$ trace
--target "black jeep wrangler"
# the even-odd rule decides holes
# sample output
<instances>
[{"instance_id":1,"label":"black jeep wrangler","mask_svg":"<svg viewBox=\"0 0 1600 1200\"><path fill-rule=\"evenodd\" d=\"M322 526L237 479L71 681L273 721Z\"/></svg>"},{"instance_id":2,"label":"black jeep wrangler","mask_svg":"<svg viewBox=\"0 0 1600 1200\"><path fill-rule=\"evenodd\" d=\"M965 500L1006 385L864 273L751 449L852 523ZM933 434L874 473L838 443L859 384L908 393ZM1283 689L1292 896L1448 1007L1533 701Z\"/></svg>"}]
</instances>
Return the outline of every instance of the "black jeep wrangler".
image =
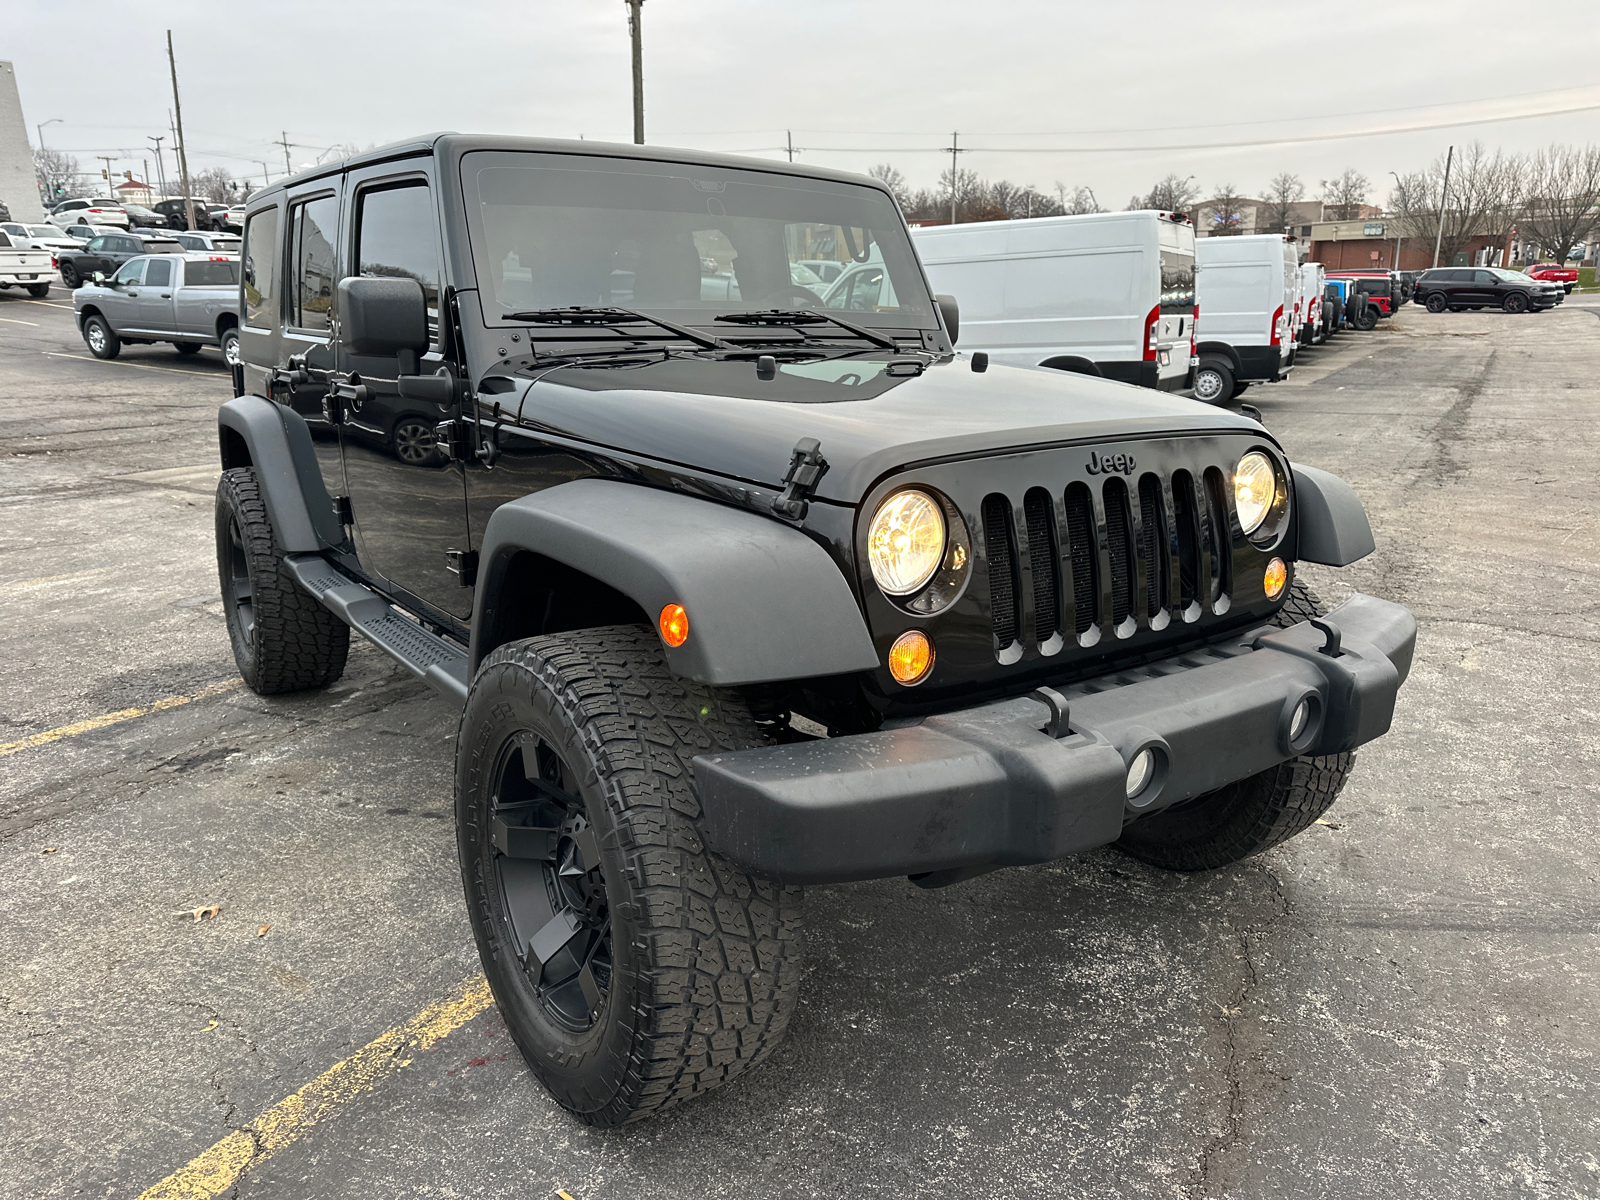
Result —
<instances>
[{"instance_id":1,"label":"black jeep wrangler","mask_svg":"<svg viewBox=\"0 0 1600 1200\"><path fill-rule=\"evenodd\" d=\"M1176 871L1223 867L1308 827L1339 793L1357 746L1385 733L1412 655L1416 626L1405 608L1359 595L1326 614L1294 575L1299 561L1346 565L1374 549L1361 503L1339 478L1296 464L1255 420L1193 401L1086 376L998 367L956 353L957 306L931 293L893 199L875 180L797 165L647 148L447 134L374 151L264 189L249 202L237 397L221 407L216 547L239 671L263 695L326 686L342 673L351 628L460 705L455 802L465 899L488 979L520 1050L559 1102L587 1123L615 1125L717 1086L770 1054L793 1017L801 971L801 885L905 876L928 888L1106 845ZM846 313L828 308L799 261L875 262L892 279L891 305ZM425 456L365 435L398 412L425 414L436 439Z\"/></svg>"}]
</instances>

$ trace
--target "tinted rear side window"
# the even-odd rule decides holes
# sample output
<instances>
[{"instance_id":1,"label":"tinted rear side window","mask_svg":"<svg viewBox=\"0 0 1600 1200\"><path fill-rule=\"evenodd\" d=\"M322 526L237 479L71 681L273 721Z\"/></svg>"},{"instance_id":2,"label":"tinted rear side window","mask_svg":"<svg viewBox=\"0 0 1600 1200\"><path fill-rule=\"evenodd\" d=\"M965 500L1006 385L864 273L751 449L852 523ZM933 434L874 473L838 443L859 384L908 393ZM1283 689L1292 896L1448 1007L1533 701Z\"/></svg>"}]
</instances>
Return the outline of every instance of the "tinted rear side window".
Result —
<instances>
[{"instance_id":1,"label":"tinted rear side window","mask_svg":"<svg viewBox=\"0 0 1600 1200\"><path fill-rule=\"evenodd\" d=\"M245 239L246 247L243 275L247 325L271 328L277 321L277 238L278 210L274 208L259 212L250 217Z\"/></svg>"},{"instance_id":2,"label":"tinted rear side window","mask_svg":"<svg viewBox=\"0 0 1600 1200\"><path fill-rule=\"evenodd\" d=\"M291 326L311 330L329 329L337 271L335 251L339 202L337 196L325 196L297 206L291 211L291 240L294 274L291 292Z\"/></svg>"},{"instance_id":3,"label":"tinted rear side window","mask_svg":"<svg viewBox=\"0 0 1600 1200\"><path fill-rule=\"evenodd\" d=\"M237 286L240 280L240 264L235 261L189 261L185 267L185 283L189 286Z\"/></svg>"}]
</instances>

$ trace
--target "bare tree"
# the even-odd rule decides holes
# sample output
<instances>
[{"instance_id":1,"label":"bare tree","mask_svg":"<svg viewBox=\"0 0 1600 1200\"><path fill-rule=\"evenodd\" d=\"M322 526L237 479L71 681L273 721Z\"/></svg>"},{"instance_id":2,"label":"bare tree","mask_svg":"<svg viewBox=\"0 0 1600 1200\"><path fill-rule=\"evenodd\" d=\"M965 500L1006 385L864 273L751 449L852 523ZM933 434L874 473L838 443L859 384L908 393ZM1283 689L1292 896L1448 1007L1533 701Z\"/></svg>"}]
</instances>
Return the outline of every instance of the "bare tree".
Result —
<instances>
[{"instance_id":1,"label":"bare tree","mask_svg":"<svg viewBox=\"0 0 1600 1200\"><path fill-rule=\"evenodd\" d=\"M62 151L39 147L33 153L36 174L45 191L45 204L49 206L62 199L75 197L88 189L88 183L75 156Z\"/></svg>"},{"instance_id":2,"label":"bare tree","mask_svg":"<svg viewBox=\"0 0 1600 1200\"><path fill-rule=\"evenodd\" d=\"M1192 176L1182 180L1174 173L1170 173L1153 186L1150 192L1142 196L1136 195L1130 199L1129 209L1135 210L1146 209L1180 212L1188 211L1199 195L1199 188L1192 183Z\"/></svg>"},{"instance_id":3,"label":"bare tree","mask_svg":"<svg viewBox=\"0 0 1600 1200\"><path fill-rule=\"evenodd\" d=\"M907 210L911 196L904 175L889 163L880 163L871 167L867 173L871 177L880 181L888 188L903 211Z\"/></svg>"},{"instance_id":4,"label":"bare tree","mask_svg":"<svg viewBox=\"0 0 1600 1200\"><path fill-rule=\"evenodd\" d=\"M1442 197L1447 156L1439 156L1424 170L1400 177L1400 185L1391 199L1397 201L1407 236L1437 238L1441 263L1449 264L1474 238L1487 234L1505 234L1523 206L1527 173L1521 160L1497 151L1492 155L1477 141L1456 155L1450 172L1448 195Z\"/></svg>"},{"instance_id":5,"label":"bare tree","mask_svg":"<svg viewBox=\"0 0 1600 1200\"><path fill-rule=\"evenodd\" d=\"M1079 215L1097 213L1105 211L1099 204L1092 189L1087 186L1081 185L1072 190L1069 198L1067 185L1057 180L1054 189L1056 191L1061 213L1071 215Z\"/></svg>"},{"instance_id":6,"label":"bare tree","mask_svg":"<svg viewBox=\"0 0 1600 1200\"><path fill-rule=\"evenodd\" d=\"M1371 189L1371 183L1364 175L1351 166L1335 179L1321 181L1322 199L1329 209L1327 216L1333 220L1351 220L1360 216L1360 206L1364 204Z\"/></svg>"},{"instance_id":7,"label":"bare tree","mask_svg":"<svg viewBox=\"0 0 1600 1200\"><path fill-rule=\"evenodd\" d=\"M1527 179L1528 201L1521 225L1527 240L1535 244L1540 254L1564 263L1573 246L1586 240L1591 231L1600 226L1600 147L1591 145L1584 147L1552 146L1536 153L1528 164Z\"/></svg>"},{"instance_id":8,"label":"bare tree","mask_svg":"<svg viewBox=\"0 0 1600 1200\"><path fill-rule=\"evenodd\" d=\"M236 194L231 186L234 182L231 173L224 167L212 167L190 176L190 182L194 196L218 203L224 203L234 198Z\"/></svg>"},{"instance_id":9,"label":"bare tree","mask_svg":"<svg viewBox=\"0 0 1600 1200\"><path fill-rule=\"evenodd\" d=\"M1265 196L1267 204L1268 224L1267 232L1287 232L1290 224L1290 216L1294 205L1304 197L1305 189L1303 181L1296 175L1288 172L1282 172L1272 178Z\"/></svg>"},{"instance_id":10,"label":"bare tree","mask_svg":"<svg viewBox=\"0 0 1600 1200\"><path fill-rule=\"evenodd\" d=\"M1214 197L1197 209L1197 217L1203 217L1205 221L1197 220L1196 225L1204 223L1213 237L1239 234L1242 217L1242 197L1237 192L1231 182L1219 186Z\"/></svg>"}]
</instances>

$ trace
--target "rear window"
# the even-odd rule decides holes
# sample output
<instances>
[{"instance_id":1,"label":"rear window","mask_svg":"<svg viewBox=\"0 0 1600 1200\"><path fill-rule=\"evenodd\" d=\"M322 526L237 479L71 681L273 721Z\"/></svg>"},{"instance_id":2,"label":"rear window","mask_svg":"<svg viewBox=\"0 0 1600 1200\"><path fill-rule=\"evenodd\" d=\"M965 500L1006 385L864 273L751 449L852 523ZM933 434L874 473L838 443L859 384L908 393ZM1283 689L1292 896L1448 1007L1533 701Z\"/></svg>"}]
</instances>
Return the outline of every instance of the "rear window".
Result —
<instances>
[{"instance_id":1,"label":"rear window","mask_svg":"<svg viewBox=\"0 0 1600 1200\"><path fill-rule=\"evenodd\" d=\"M185 247L175 240L156 239L150 239L143 244L146 252L154 254L177 253L182 253Z\"/></svg>"},{"instance_id":2,"label":"rear window","mask_svg":"<svg viewBox=\"0 0 1600 1200\"><path fill-rule=\"evenodd\" d=\"M185 267L185 283L189 286L237 286L240 281L240 264L236 261L188 261Z\"/></svg>"}]
</instances>

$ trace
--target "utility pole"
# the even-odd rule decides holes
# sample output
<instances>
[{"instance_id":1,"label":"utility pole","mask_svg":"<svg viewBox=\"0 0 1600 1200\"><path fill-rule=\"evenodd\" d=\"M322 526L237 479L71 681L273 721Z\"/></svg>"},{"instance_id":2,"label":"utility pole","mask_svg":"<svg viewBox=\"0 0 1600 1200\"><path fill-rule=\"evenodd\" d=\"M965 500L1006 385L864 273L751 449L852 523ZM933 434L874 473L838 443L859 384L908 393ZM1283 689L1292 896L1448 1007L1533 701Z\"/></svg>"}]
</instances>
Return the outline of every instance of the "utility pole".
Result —
<instances>
[{"instance_id":1,"label":"utility pole","mask_svg":"<svg viewBox=\"0 0 1600 1200\"><path fill-rule=\"evenodd\" d=\"M270 185L270 175L266 162L259 160L252 160L257 162L263 167L263 174L264 186Z\"/></svg>"},{"instance_id":2,"label":"utility pole","mask_svg":"<svg viewBox=\"0 0 1600 1200\"><path fill-rule=\"evenodd\" d=\"M1396 241L1393 270L1400 271L1401 249L1403 238L1404 222L1409 218L1410 206L1403 183L1397 173L1391 169L1390 174L1396 179L1397 189L1401 199L1402 211L1397 222Z\"/></svg>"},{"instance_id":3,"label":"utility pole","mask_svg":"<svg viewBox=\"0 0 1600 1200\"><path fill-rule=\"evenodd\" d=\"M163 196L167 194L167 185L161 148L161 144L165 139L164 137L147 135L147 140L153 141L158 164L158 172L160 188Z\"/></svg>"},{"instance_id":4,"label":"utility pole","mask_svg":"<svg viewBox=\"0 0 1600 1200\"><path fill-rule=\"evenodd\" d=\"M277 144L282 146L284 151L285 159L286 174L292 174L293 172L290 160L290 156L289 152L293 144L287 141L286 131L281 131L281 138L272 144Z\"/></svg>"},{"instance_id":5,"label":"utility pole","mask_svg":"<svg viewBox=\"0 0 1600 1200\"><path fill-rule=\"evenodd\" d=\"M1442 230L1445 217L1449 178L1453 161L1453 144L1449 149L1447 156L1447 164L1441 191L1440 206L1436 236L1436 241L1432 264L1434 268L1438 267L1440 250L1442 239Z\"/></svg>"},{"instance_id":6,"label":"utility pole","mask_svg":"<svg viewBox=\"0 0 1600 1200\"><path fill-rule=\"evenodd\" d=\"M792 131L786 129L786 148L789 162L792 163L794 155L794 149L792 143Z\"/></svg>"},{"instance_id":7,"label":"utility pole","mask_svg":"<svg viewBox=\"0 0 1600 1200\"><path fill-rule=\"evenodd\" d=\"M957 203L957 181L958 177L957 162L958 154L965 151L959 148L958 141L959 135L957 131L952 133L952 146L948 149L952 156L952 163L950 187L950 221L952 225L956 223Z\"/></svg>"},{"instance_id":8,"label":"utility pole","mask_svg":"<svg viewBox=\"0 0 1600 1200\"><path fill-rule=\"evenodd\" d=\"M629 29L631 41L634 143L642 145L645 141L644 130L644 116L641 13L643 0L624 0L629 12Z\"/></svg>"},{"instance_id":9,"label":"utility pole","mask_svg":"<svg viewBox=\"0 0 1600 1200\"><path fill-rule=\"evenodd\" d=\"M97 160L102 161L105 165L103 172L103 177L107 183L107 189L105 189L108 195L111 187L111 165L114 160L112 156L96 156Z\"/></svg>"},{"instance_id":10,"label":"utility pole","mask_svg":"<svg viewBox=\"0 0 1600 1200\"><path fill-rule=\"evenodd\" d=\"M172 39L170 28L167 32L167 40L174 95L177 151L180 171L180 179L184 200L187 228L193 230L197 228L186 158L186 148L183 136L181 116L181 108Z\"/></svg>"}]
</instances>

